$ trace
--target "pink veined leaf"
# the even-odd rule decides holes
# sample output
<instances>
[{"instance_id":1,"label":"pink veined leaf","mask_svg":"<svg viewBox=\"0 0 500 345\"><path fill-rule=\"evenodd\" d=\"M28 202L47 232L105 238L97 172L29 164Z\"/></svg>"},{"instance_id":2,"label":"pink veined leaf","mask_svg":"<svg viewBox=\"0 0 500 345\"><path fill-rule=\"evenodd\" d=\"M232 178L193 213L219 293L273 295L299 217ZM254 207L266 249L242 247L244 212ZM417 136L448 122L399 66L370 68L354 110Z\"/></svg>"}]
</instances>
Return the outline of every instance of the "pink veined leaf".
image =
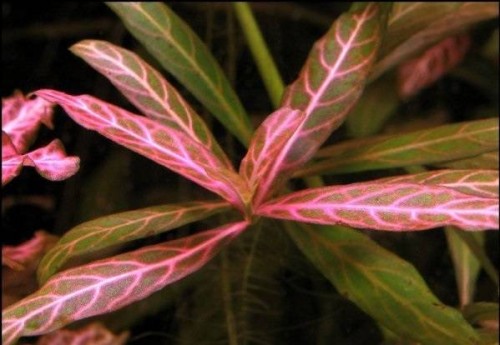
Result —
<instances>
[{"instance_id":1,"label":"pink veined leaf","mask_svg":"<svg viewBox=\"0 0 500 345\"><path fill-rule=\"evenodd\" d=\"M43 334L59 328L73 321L113 311L148 296L162 288L198 270L212 258L232 239L242 232L249 224L245 221L226 225L185 238L147 247L87 265L62 272L51 278L40 290L6 309L2 312L2 340L5 345L13 344L18 337Z\"/></svg>"},{"instance_id":2,"label":"pink veined leaf","mask_svg":"<svg viewBox=\"0 0 500 345\"><path fill-rule=\"evenodd\" d=\"M461 35L447 38L425 51L421 56L411 59L400 66L398 70L398 85L399 93L402 98L408 98L416 94L421 90L432 84L460 63L467 52L470 45L470 39L468 35L463 34Z\"/></svg>"},{"instance_id":3,"label":"pink veined leaf","mask_svg":"<svg viewBox=\"0 0 500 345\"><path fill-rule=\"evenodd\" d=\"M250 187L254 189L258 187L259 181L264 180L269 173L273 166L274 160L269 159L269 157L278 157L281 150L304 119L304 113L298 110L293 110L287 107L279 109L272 114L263 122L254 135L251 146L241 164L240 169L240 173L248 182Z\"/></svg>"},{"instance_id":4,"label":"pink veined leaf","mask_svg":"<svg viewBox=\"0 0 500 345\"><path fill-rule=\"evenodd\" d=\"M40 125L43 124L52 129L53 127L52 121L53 109L53 104L41 98L28 99L20 92L15 92L13 96L2 99L2 130L8 134L17 152L22 153L26 152L35 139Z\"/></svg>"},{"instance_id":5,"label":"pink veined leaf","mask_svg":"<svg viewBox=\"0 0 500 345\"><path fill-rule=\"evenodd\" d=\"M50 101L58 103L74 120L85 128L93 130L123 146L144 156L174 171L219 195L241 210L245 209L248 191L246 184L236 172L228 169L224 166L220 162L208 148L181 132L172 128L165 127L159 123L145 117L133 114L123 109L87 95L73 96L54 90L38 90L36 94Z\"/></svg>"},{"instance_id":6,"label":"pink veined leaf","mask_svg":"<svg viewBox=\"0 0 500 345\"><path fill-rule=\"evenodd\" d=\"M130 335L128 331L123 332L119 335L115 335L109 330L101 324L97 322L95 322L77 330L61 329L43 336L37 341L36 345L125 345Z\"/></svg>"},{"instance_id":7,"label":"pink veined leaf","mask_svg":"<svg viewBox=\"0 0 500 345\"><path fill-rule=\"evenodd\" d=\"M173 86L166 81L161 74L135 54L127 50L104 41L94 40L84 40L72 46L70 50L75 54L83 59L94 68L109 79L125 97L141 111L144 115L161 123L168 127L178 129L210 149L219 158L221 163L228 169L233 169L232 165L201 118L182 97Z\"/></svg>"},{"instance_id":8,"label":"pink veined leaf","mask_svg":"<svg viewBox=\"0 0 500 345\"><path fill-rule=\"evenodd\" d=\"M67 156L62 143L59 139L54 139L52 142L45 146L25 154L26 158L24 164L26 165L35 167L38 173L45 178L54 181L60 181L68 178L75 174L79 169L79 165L80 161L78 157L69 157Z\"/></svg>"},{"instance_id":9,"label":"pink veined leaf","mask_svg":"<svg viewBox=\"0 0 500 345\"><path fill-rule=\"evenodd\" d=\"M33 166L41 176L52 181L60 181L68 178L74 175L79 169L79 157L67 156L63 146L60 140L56 139L47 145L26 154L18 154L8 135L2 131L2 185L6 184L19 174L23 166Z\"/></svg>"},{"instance_id":10,"label":"pink veined leaf","mask_svg":"<svg viewBox=\"0 0 500 345\"><path fill-rule=\"evenodd\" d=\"M376 230L403 231L424 230L448 225L452 225L465 230L480 230L499 229L499 203L498 199L478 197L461 193L449 188L438 186L423 185L414 183L400 183L396 184L373 182L338 186L325 187L310 189L289 194L271 201L261 206L256 213L267 217L292 220L309 223L332 225L339 224L357 228L364 228Z\"/></svg>"},{"instance_id":11,"label":"pink veined leaf","mask_svg":"<svg viewBox=\"0 0 500 345\"><path fill-rule=\"evenodd\" d=\"M438 185L458 191L462 193L487 198L499 198L499 172L496 170L477 170L440 170L408 175L378 179L377 182L394 184L403 183L415 183L429 185Z\"/></svg>"},{"instance_id":12,"label":"pink veined leaf","mask_svg":"<svg viewBox=\"0 0 500 345\"><path fill-rule=\"evenodd\" d=\"M372 3L365 6L363 10L342 15L333 25L329 32L315 44L299 77L285 92L282 107L286 109L274 112L264 123L258 135L253 138L247 155L241 168L242 175L257 188L254 200L255 205L260 204L281 186L279 184L310 159L334 129L340 125L361 94L366 77L375 59L380 40L380 25L379 8L377 4ZM280 123L279 135L275 135L270 126ZM285 110L296 109L300 111Z\"/></svg>"}]
</instances>

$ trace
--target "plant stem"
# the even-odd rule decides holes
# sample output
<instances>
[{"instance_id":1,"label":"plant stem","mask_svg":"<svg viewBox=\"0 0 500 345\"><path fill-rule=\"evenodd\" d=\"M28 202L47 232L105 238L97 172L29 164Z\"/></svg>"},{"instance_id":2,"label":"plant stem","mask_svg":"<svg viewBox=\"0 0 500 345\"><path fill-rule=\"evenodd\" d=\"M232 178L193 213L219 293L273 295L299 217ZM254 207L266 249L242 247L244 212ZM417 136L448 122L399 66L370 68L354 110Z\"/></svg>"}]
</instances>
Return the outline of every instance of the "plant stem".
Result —
<instances>
[{"instance_id":1,"label":"plant stem","mask_svg":"<svg viewBox=\"0 0 500 345\"><path fill-rule=\"evenodd\" d=\"M248 3L244 2L237 2L233 4L239 22L258 68L260 74L272 103L274 108L279 107L284 88L284 84L259 28Z\"/></svg>"}]
</instances>

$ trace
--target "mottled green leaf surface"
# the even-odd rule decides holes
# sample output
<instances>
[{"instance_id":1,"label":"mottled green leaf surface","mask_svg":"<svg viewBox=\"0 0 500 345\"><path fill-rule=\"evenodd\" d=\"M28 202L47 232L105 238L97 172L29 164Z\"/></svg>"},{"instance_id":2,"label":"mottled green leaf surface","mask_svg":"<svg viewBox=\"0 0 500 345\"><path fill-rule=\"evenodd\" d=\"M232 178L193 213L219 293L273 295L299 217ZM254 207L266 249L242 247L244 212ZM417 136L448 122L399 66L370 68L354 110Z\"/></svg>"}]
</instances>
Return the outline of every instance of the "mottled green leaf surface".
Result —
<instances>
[{"instance_id":1,"label":"mottled green leaf surface","mask_svg":"<svg viewBox=\"0 0 500 345\"><path fill-rule=\"evenodd\" d=\"M81 224L68 231L50 251L43 258L38 268L38 279L42 284L63 265L69 259L76 256L97 251L106 247L158 234L207 217L213 214L229 209L229 205L224 202L216 201L206 202L190 202L174 205L167 205L148 207L143 209L118 213L98 218Z\"/></svg>"},{"instance_id":2,"label":"mottled green leaf surface","mask_svg":"<svg viewBox=\"0 0 500 345\"><path fill-rule=\"evenodd\" d=\"M471 157L484 153L498 151L499 143L499 129L498 118L473 121L441 126L406 134L374 137L358 140L354 140L323 148L315 156L324 160L312 163L299 171L295 176L303 176L328 173L341 173L382 169L415 165L429 164Z\"/></svg>"},{"instance_id":3,"label":"mottled green leaf surface","mask_svg":"<svg viewBox=\"0 0 500 345\"><path fill-rule=\"evenodd\" d=\"M169 9L165 4L158 2L110 2L106 4L120 17L127 28L134 37L141 42L163 67L178 79L220 122L244 144L249 144L252 131L252 126L246 113L219 65L206 46L185 22Z\"/></svg>"},{"instance_id":4,"label":"mottled green leaf surface","mask_svg":"<svg viewBox=\"0 0 500 345\"><path fill-rule=\"evenodd\" d=\"M292 223L287 223L289 233L299 247L308 258L334 285L341 294L352 301L382 325L396 333L402 338L427 345L445 344L450 345L470 345L477 344L478 336L457 310L444 305L435 297L412 265L379 246L368 238L348 228L319 226L301 227Z\"/></svg>"}]
</instances>

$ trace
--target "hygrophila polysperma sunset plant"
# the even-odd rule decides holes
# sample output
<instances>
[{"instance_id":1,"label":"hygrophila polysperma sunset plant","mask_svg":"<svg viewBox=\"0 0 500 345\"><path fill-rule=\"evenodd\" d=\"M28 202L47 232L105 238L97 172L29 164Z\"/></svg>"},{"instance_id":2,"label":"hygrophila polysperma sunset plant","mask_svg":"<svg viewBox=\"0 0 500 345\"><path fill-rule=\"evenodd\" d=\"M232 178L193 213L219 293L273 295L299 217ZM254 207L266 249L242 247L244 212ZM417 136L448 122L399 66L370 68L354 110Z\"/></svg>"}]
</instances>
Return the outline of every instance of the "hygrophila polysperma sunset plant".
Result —
<instances>
[{"instance_id":1,"label":"hygrophila polysperma sunset plant","mask_svg":"<svg viewBox=\"0 0 500 345\"><path fill-rule=\"evenodd\" d=\"M356 3L333 23L330 30L315 44L297 79L286 88L275 111L266 118L254 133L246 113L215 60L194 32L163 3L108 3L109 7L121 18L128 29L170 73L174 75L248 150L237 171L203 120L162 75L133 52L104 41L84 40L71 47L71 51L107 78L144 116L138 115L89 95L73 96L60 91L45 89L33 92L40 99L57 104L77 123L187 178L217 195L214 199L150 207L107 216L83 223L68 231L44 257L38 268L39 290L3 311L3 342L12 345L19 337L47 333L74 321L116 310L144 298L200 269L235 238L244 232L270 222L288 234L303 253L341 293L382 326L402 338L425 344L478 344L479 334L457 309L443 305L431 292L413 267L355 229L403 232L446 227L454 232L498 230L498 172L490 162L498 153L498 120L494 118L451 124L410 133L356 139L320 149L323 144L345 120L358 103L368 82L372 87L383 74L411 58L414 66L441 66L419 74L420 79L411 81L412 73L400 73L401 96L409 97L458 63L463 53L453 47L460 39L445 40L479 21L498 15L498 4L433 4L433 11L424 3ZM442 163L475 158L480 168L435 170L344 185L321 186L318 178L314 187L294 191L288 182L290 178ZM151 245L129 252L58 272L61 267L73 257L173 229L215 215L226 215L228 222L186 237ZM238 3L235 8L244 26L248 8ZM416 18L414 26L406 25L410 18ZM450 151L460 141L460 147Z\"/></svg>"}]
</instances>

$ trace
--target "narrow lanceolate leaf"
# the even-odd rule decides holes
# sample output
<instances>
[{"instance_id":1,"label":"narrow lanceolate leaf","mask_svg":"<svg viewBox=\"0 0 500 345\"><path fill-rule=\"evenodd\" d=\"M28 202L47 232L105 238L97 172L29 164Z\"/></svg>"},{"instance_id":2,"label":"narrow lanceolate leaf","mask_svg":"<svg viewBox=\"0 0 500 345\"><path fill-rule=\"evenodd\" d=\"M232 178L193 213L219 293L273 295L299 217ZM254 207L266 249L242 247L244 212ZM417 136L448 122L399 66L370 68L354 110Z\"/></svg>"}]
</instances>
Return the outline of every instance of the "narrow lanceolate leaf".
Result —
<instances>
[{"instance_id":1,"label":"narrow lanceolate leaf","mask_svg":"<svg viewBox=\"0 0 500 345\"><path fill-rule=\"evenodd\" d=\"M386 250L359 232L339 226L332 227L322 226L301 226L290 222L288 232L301 250L337 289L341 295L350 300L384 327L399 335L406 342L428 345L444 344L463 345L478 345L478 336L474 330L456 309L443 305L429 289L419 273L412 265Z\"/></svg>"},{"instance_id":2,"label":"narrow lanceolate leaf","mask_svg":"<svg viewBox=\"0 0 500 345\"><path fill-rule=\"evenodd\" d=\"M246 189L246 184L235 172L226 168L208 148L178 130L166 127L150 119L133 114L123 109L87 95L73 96L54 90L40 90L35 93L48 100L60 104L77 123L88 129L94 130L106 137L174 171L213 192L218 194L238 208L243 209Z\"/></svg>"},{"instance_id":3,"label":"narrow lanceolate leaf","mask_svg":"<svg viewBox=\"0 0 500 345\"><path fill-rule=\"evenodd\" d=\"M394 184L372 181L372 183L365 183L317 188L292 193L271 201L261 206L257 211L259 215L275 218L293 220L303 222L330 225L340 224L358 228L364 228L376 230L405 231L423 230L448 225L453 225L465 230L486 230L499 228L499 199L485 198L464 194L445 187L405 183Z\"/></svg>"},{"instance_id":4,"label":"narrow lanceolate leaf","mask_svg":"<svg viewBox=\"0 0 500 345\"><path fill-rule=\"evenodd\" d=\"M144 45L149 52L156 58L165 69L173 75L232 133L245 145L249 143L252 133L251 123L235 93L217 62L206 46L184 21L169 9L165 4L158 2L110 2L106 4L120 17L131 34Z\"/></svg>"},{"instance_id":5,"label":"narrow lanceolate leaf","mask_svg":"<svg viewBox=\"0 0 500 345\"><path fill-rule=\"evenodd\" d=\"M497 2L443 2L439 3L423 2L399 2L394 5L393 14L388 23L387 35L381 50L381 54L370 76L370 80L374 80L385 72L411 57L423 52L427 48L445 38L467 30L471 26L479 22L497 17L499 12L499 6Z\"/></svg>"},{"instance_id":6,"label":"narrow lanceolate leaf","mask_svg":"<svg viewBox=\"0 0 500 345\"><path fill-rule=\"evenodd\" d=\"M324 148L317 153L316 157L324 159L309 165L297 172L295 176L302 176L329 173L342 173L391 168L413 165L422 165L472 157L484 153L498 151L499 143L499 128L498 119L494 118L440 126L435 128L399 135L383 136L350 141Z\"/></svg>"},{"instance_id":7,"label":"narrow lanceolate leaf","mask_svg":"<svg viewBox=\"0 0 500 345\"><path fill-rule=\"evenodd\" d=\"M85 40L73 45L70 49L73 53L80 57L111 81L124 95L132 103L146 116L160 122L168 127L177 129L190 136L193 140L198 141L207 147L230 169L231 164L202 119L194 111L173 86L168 83L158 72L134 53L104 41L94 40Z\"/></svg>"},{"instance_id":8,"label":"narrow lanceolate leaf","mask_svg":"<svg viewBox=\"0 0 500 345\"><path fill-rule=\"evenodd\" d=\"M92 316L110 312L148 296L162 288L198 270L210 260L225 245L246 228L248 222L237 222L185 238L147 247L128 253L62 272L53 277L38 291L6 309L2 312L2 339L4 344L12 344L18 337L43 334L62 327L71 322Z\"/></svg>"},{"instance_id":9,"label":"narrow lanceolate leaf","mask_svg":"<svg viewBox=\"0 0 500 345\"><path fill-rule=\"evenodd\" d=\"M445 231L448 247L453 264L460 306L462 308L473 301L477 279L481 266L479 261L471 250L459 235L455 228L446 226ZM484 239L484 233L477 232L472 234L480 245L480 248L483 249Z\"/></svg>"},{"instance_id":10,"label":"narrow lanceolate leaf","mask_svg":"<svg viewBox=\"0 0 500 345\"><path fill-rule=\"evenodd\" d=\"M246 164L255 166L243 166L246 175L258 185L255 200L257 205L279 187L278 179L283 180L312 157L321 144L327 139L331 132L339 126L362 92L366 76L375 58L380 39L380 25L378 5L371 3L362 10L345 14L335 21L331 29L315 44L299 77L286 91L283 100L283 108L297 109L301 111L276 111L262 126L267 127L261 130L251 143ZM279 135L275 135L268 127L281 121L292 123L288 125L282 125ZM260 150L263 157L255 156ZM262 166L269 166L263 170ZM264 170L269 173L263 174Z\"/></svg>"},{"instance_id":11,"label":"narrow lanceolate leaf","mask_svg":"<svg viewBox=\"0 0 500 345\"><path fill-rule=\"evenodd\" d=\"M261 200L271 187L271 183L276 183L277 173L276 168L282 168L286 167L284 162L278 162L279 159L283 159L282 151L304 119L304 113L298 110L293 110L287 107L282 107L270 115L261 125L256 132L249 149L240 166L240 174L246 180L253 191L258 190L256 200ZM270 174L275 174L274 178L271 178Z\"/></svg>"},{"instance_id":12,"label":"narrow lanceolate leaf","mask_svg":"<svg viewBox=\"0 0 500 345\"><path fill-rule=\"evenodd\" d=\"M138 210L124 212L103 217L81 224L68 231L50 251L45 255L38 268L38 278L40 283L44 283L53 274L69 259L75 256L96 251L109 246L123 243L137 239L155 235L204 218L214 214L228 209L229 205L225 202L217 201L209 201L205 202L192 202L174 205L166 205L150 207Z\"/></svg>"},{"instance_id":13,"label":"narrow lanceolate leaf","mask_svg":"<svg viewBox=\"0 0 500 345\"><path fill-rule=\"evenodd\" d=\"M428 86L435 82L460 63L467 52L470 45L470 39L468 35L461 35L446 38L428 49L421 55L406 62L399 67L398 72L398 85L399 93L402 98L408 98L413 96Z\"/></svg>"},{"instance_id":14,"label":"narrow lanceolate leaf","mask_svg":"<svg viewBox=\"0 0 500 345\"><path fill-rule=\"evenodd\" d=\"M377 182L394 184L403 183L415 183L429 185L438 185L453 189L462 193L487 198L499 198L499 174L498 170L439 170L416 174L378 179Z\"/></svg>"}]
</instances>

